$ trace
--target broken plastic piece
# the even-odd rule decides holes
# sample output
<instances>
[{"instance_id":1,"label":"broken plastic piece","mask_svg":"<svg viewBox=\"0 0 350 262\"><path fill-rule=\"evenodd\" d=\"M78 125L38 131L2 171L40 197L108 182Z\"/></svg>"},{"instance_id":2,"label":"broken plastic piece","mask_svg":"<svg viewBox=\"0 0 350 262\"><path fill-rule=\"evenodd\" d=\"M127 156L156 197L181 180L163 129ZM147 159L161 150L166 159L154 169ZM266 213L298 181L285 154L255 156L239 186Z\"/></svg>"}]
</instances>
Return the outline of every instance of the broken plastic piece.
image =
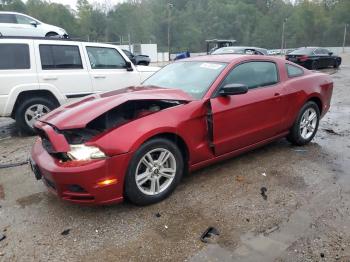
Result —
<instances>
[{"instance_id":1,"label":"broken plastic piece","mask_svg":"<svg viewBox=\"0 0 350 262\"><path fill-rule=\"evenodd\" d=\"M6 239L6 235L2 234L0 234L0 241L4 241L2 240Z\"/></svg>"},{"instance_id":2,"label":"broken plastic piece","mask_svg":"<svg viewBox=\"0 0 350 262\"><path fill-rule=\"evenodd\" d=\"M208 243L210 238L212 238L214 236L219 236L220 234L218 230L214 227L208 227L203 233L201 236L200 240L204 243Z\"/></svg>"},{"instance_id":3,"label":"broken plastic piece","mask_svg":"<svg viewBox=\"0 0 350 262\"><path fill-rule=\"evenodd\" d=\"M69 234L71 229L67 229L65 230L60 234L63 235L68 235Z\"/></svg>"},{"instance_id":4,"label":"broken plastic piece","mask_svg":"<svg viewBox=\"0 0 350 262\"><path fill-rule=\"evenodd\" d=\"M267 200L267 194L266 196L267 188L265 187L263 187L260 189L261 193L261 194L264 200Z\"/></svg>"}]
</instances>

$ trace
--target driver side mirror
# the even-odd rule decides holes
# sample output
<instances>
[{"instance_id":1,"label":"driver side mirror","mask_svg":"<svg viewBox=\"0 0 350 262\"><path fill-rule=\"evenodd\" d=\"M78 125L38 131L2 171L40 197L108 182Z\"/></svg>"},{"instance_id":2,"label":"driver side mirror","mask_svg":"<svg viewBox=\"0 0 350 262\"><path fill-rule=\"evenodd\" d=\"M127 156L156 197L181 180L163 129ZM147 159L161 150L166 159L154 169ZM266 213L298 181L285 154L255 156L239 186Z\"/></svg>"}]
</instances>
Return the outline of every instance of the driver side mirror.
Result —
<instances>
[{"instance_id":1,"label":"driver side mirror","mask_svg":"<svg viewBox=\"0 0 350 262\"><path fill-rule=\"evenodd\" d=\"M133 68L131 62L127 61L126 62L126 70L129 71L133 71Z\"/></svg>"},{"instance_id":2,"label":"driver side mirror","mask_svg":"<svg viewBox=\"0 0 350 262\"><path fill-rule=\"evenodd\" d=\"M237 95L244 94L248 92L248 88L246 85L242 84L227 84L219 91L220 96L226 96Z\"/></svg>"},{"instance_id":3,"label":"driver side mirror","mask_svg":"<svg viewBox=\"0 0 350 262\"><path fill-rule=\"evenodd\" d=\"M30 23L33 27L37 27L37 22L35 21L31 21Z\"/></svg>"},{"instance_id":4,"label":"driver side mirror","mask_svg":"<svg viewBox=\"0 0 350 262\"><path fill-rule=\"evenodd\" d=\"M329 56L332 56L333 54L333 52L329 52Z\"/></svg>"}]
</instances>

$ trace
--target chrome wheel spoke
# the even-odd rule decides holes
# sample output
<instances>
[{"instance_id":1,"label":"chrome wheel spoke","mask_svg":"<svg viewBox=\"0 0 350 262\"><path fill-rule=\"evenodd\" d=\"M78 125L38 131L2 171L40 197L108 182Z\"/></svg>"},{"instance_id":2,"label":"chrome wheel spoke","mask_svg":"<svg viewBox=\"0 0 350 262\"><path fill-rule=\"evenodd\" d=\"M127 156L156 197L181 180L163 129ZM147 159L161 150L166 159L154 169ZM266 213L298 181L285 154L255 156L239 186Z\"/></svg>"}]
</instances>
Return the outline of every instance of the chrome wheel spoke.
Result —
<instances>
[{"instance_id":1,"label":"chrome wheel spoke","mask_svg":"<svg viewBox=\"0 0 350 262\"><path fill-rule=\"evenodd\" d=\"M317 115L316 114L315 112L312 112L309 116L308 120L311 121L315 119Z\"/></svg>"},{"instance_id":2,"label":"chrome wheel spoke","mask_svg":"<svg viewBox=\"0 0 350 262\"><path fill-rule=\"evenodd\" d=\"M145 171L145 172L141 174L136 177L136 181L138 185L142 185L147 181L148 181L150 177L150 173L147 171Z\"/></svg>"},{"instance_id":3,"label":"chrome wheel spoke","mask_svg":"<svg viewBox=\"0 0 350 262\"><path fill-rule=\"evenodd\" d=\"M41 105L38 105L37 109L38 113L43 113L44 107L44 106L40 104Z\"/></svg>"},{"instance_id":4,"label":"chrome wheel spoke","mask_svg":"<svg viewBox=\"0 0 350 262\"><path fill-rule=\"evenodd\" d=\"M169 174L162 172L158 173L160 174L160 176L171 179L172 178L175 176L173 174Z\"/></svg>"},{"instance_id":5,"label":"chrome wheel spoke","mask_svg":"<svg viewBox=\"0 0 350 262\"><path fill-rule=\"evenodd\" d=\"M168 159L170 157L170 153L169 151L165 151L161 153L158 159L158 161L157 159L159 165L163 165Z\"/></svg>"},{"instance_id":6,"label":"chrome wheel spoke","mask_svg":"<svg viewBox=\"0 0 350 262\"><path fill-rule=\"evenodd\" d=\"M152 163L147 160L146 157L143 157L141 161L147 168L152 168L153 164L152 166Z\"/></svg>"}]
</instances>

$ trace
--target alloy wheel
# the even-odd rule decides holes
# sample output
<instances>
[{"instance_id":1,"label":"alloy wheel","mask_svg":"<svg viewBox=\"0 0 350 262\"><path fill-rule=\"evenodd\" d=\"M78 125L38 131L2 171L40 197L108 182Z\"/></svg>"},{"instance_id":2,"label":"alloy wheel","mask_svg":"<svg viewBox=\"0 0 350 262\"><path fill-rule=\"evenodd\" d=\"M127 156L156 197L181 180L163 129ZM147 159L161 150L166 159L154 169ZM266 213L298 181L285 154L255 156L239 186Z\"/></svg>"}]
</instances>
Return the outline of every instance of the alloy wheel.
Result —
<instances>
[{"instance_id":1,"label":"alloy wheel","mask_svg":"<svg viewBox=\"0 0 350 262\"><path fill-rule=\"evenodd\" d=\"M35 122L41 117L50 112L50 110L47 106L40 104L35 104L31 106L25 111L25 120L28 126L33 127Z\"/></svg>"},{"instance_id":2,"label":"alloy wheel","mask_svg":"<svg viewBox=\"0 0 350 262\"><path fill-rule=\"evenodd\" d=\"M308 108L303 114L301 118L300 125L300 134L302 138L306 140L310 138L314 133L316 129L318 119L316 111L314 108Z\"/></svg>"},{"instance_id":3,"label":"alloy wheel","mask_svg":"<svg viewBox=\"0 0 350 262\"><path fill-rule=\"evenodd\" d=\"M164 148L156 148L146 153L140 160L137 166L135 174L136 183L139 190L144 194L153 196L157 195L165 190L170 186L174 179L176 174L177 169L175 156L168 150Z\"/></svg>"}]
</instances>

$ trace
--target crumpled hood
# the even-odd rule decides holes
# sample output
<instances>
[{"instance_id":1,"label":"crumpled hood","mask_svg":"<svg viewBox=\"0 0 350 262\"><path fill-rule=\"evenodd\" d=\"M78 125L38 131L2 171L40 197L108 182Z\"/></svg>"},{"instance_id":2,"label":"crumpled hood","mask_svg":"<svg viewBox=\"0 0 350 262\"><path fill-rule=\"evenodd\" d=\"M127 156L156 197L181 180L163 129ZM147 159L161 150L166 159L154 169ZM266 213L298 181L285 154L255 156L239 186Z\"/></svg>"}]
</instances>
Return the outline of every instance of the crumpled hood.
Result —
<instances>
[{"instance_id":1,"label":"crumpled hood","mask_svg":"<svg viewBox=\"0 0 350 262\"><path fill-rule=\"evenodd\" d=\"M128 101L135 100L162 100L189 101L195 100L180 89L169 89L153 87L147 87L141 86L139 87L133 87L112 91L107 93L92 95L76 102L64 105L60 107L39 119L39 121L35 124L38 128L44 123L54 126L60 130L74 129L81 128L85 128L88 123L104 113Z\"/></svg>"}]
</instances>

